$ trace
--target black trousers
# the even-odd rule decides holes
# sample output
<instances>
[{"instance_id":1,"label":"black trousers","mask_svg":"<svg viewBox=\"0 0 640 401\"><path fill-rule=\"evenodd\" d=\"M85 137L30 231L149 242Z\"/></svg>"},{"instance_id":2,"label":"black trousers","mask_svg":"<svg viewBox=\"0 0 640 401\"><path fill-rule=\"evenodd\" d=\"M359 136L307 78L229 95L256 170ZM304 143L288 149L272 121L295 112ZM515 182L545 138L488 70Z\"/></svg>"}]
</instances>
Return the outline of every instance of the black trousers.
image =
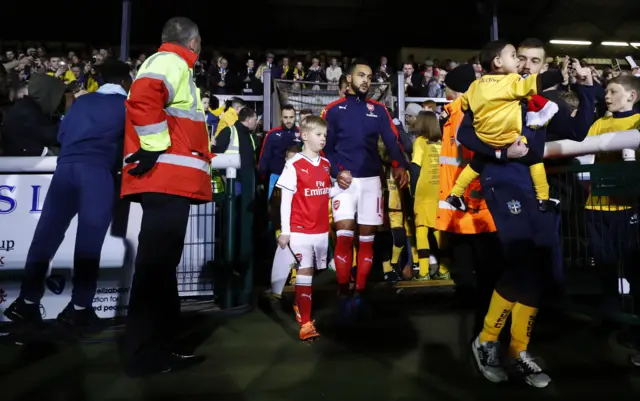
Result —
<instances>
[{"instance_id":1,"label":"black trousers","mask_svg":"<svg viewBox=\"0 0 640 401\"><path fill-rule=\"evenodd\" d=\"M502 273L503 261L503 255L502 244L496 232L492 233L468 234L458 234L448 233L447 239L452 255L450 270L453 279L456 284L457 290L474 293L474 320L473 335L477 334L482 328L484 318L488 310L493 291Z\"/></svg>"},{"instance_id":2,"label":"black trousers","mask_svg":"<svg viewBox=\"0 0 640 401\"><path fill-rule=\"evenodd\" d=\"M156 193L148 193L140 195L140 201L143 211L135 269L130 295L125 336L125 342L128 364L143 367L153 367L166 362L181 327L181 318L180 303L177 285L176 269L181 259L189 216L191 202L188 198L172 195Z\"/></svg>"}]
</instances>

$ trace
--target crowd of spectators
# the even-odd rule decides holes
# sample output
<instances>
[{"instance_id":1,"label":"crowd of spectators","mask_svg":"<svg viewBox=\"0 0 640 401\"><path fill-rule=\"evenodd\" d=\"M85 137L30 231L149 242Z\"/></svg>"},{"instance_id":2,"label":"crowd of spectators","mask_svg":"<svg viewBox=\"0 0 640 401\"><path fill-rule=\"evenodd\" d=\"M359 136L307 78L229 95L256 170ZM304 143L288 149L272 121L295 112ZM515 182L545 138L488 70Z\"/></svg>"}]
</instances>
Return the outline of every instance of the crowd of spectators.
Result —
<instances>
[{"instance_id":1,"label":"crowd of spectators","mask_svg":"<svg viewBox=\"0 0 640 401\"><path fill-rule=\"evenodd\" d=\"M25 49L3 48L0 69L0 111L0 122L5 121L8 109L26 96L39 105L45 115L40 114L41 124L26 123L22 114L17 122L20 127L3 127L2 154L13 155L55 154L55 127L60 118L76 97L97 90L101 84L100 67L106 59L114 56L110 48L96 48L85 54L70 50L64 54L50 53L43 47L30 47ZM314 83L337 89L341 78L346 72L353 59L308 53L302 57L276 56L270 52L256 58L250 53L243 57L232 57L213 52L212 57L201 57L194 67L194 79L203 96L210 100L211 109L218 109L215 95L263 95L264 70L271 69L271 78L298 81L307 88L317 88ZM417 61L411 56L396 68L389 63L387 57L383 56L373 61L374 71L374 82L389 83L397 95L397 73L401 70L405 77L404 91L406 96L441 99L445 97L444 82L447 72L459 65L458 61L431 59ZM551 67L563 69L566 79L563 88L571 100L570 86L580 68L589 68L596 84L605 85L609 79L619 74L634 73L639 71L623 71L618 67L597 68L577 59L567 58L545 60ZM13 130L30 132L29 134L38 145L32 151L25 151L23 140L19 141L19 149L10 149L8 145ZM139 53L137 57L127 59L132 77L136 75L137 69L146 59L147 53ZM65 85L53 85L50 80L32 79L39 74L53 77ZM474 59L466 61L473 64L478 76L483 72L479 63ZM36 126L49 122L44 133Z\"/></svg>"}]
</instances>

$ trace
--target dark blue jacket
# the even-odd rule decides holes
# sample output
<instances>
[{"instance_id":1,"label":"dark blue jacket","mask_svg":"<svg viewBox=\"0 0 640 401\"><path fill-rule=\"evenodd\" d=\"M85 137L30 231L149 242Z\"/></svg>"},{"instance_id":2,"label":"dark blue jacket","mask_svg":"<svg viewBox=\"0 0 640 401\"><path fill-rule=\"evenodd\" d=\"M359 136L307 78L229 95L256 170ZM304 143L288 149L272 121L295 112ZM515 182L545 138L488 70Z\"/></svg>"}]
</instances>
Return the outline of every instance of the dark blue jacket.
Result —
<instances>
[{"instance_id":1,"label":"dark blue jacket","mask_svg":"<svg viewBox=\"0 0 640 401\"><path fill-rule=\"evenodd\" d=\"M379 176L382 162L378 150L378 138L381 137L393 166L408 169L409 165L398 139L398 134L390 116L385 106L378 102L353 95L349 95L328 105L323 113L328 125L327 139L324 151L326 158L331 162L331 174L334 178L342 170L349 170L353 177L360 178Z\"/></svg>"},{"instance_id":2,"label":"dark blue jacket","mask_svg":"<svg viewBox=\"0 0 640 401\"><path fill-rule=\"evenodd\" d=\"M259 163L258 170L261 177L268 178L271 174L280 175L284 167L287 148L295 145L302 146L302 142L299 136L297 128L294 126L292 129L288 130L281 125L267 132L263 141L259 159Z\"/></svg>"},{"instance_id":3,"label":"dark blue jacket","mask_svg":"<svg viewBox=\"0 0 640 401\"><path fill-rule=\"evenodd\" d=\"M122 165L122 147L124 138L125 116L125 104L126 96L122 94L108 94L95 92L81 96L75 101L62 121L58 135L58 141L61 145L61 150L59 154L57 163L82 163L101 166L111 170Z\"/></svg>"}]
</instances>

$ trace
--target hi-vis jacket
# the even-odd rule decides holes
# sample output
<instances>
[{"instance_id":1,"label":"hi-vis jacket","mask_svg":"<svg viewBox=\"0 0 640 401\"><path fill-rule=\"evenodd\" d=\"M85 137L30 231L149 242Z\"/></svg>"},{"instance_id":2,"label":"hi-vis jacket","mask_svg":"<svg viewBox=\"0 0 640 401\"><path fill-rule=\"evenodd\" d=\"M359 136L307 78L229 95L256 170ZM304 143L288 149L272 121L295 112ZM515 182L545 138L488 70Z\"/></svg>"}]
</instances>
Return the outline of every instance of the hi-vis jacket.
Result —
<instances>
[{"instance_id":1,"label":"hi-vis jacket","mask_svg":"<svg viewBox=\"0 0 640 401\"><path fill-rule=\"evenodd\" d=\"M462 100L460 98L444 106L449 116L443 128L443 134L440 155L439 199L435 227L438 230L462 234L474 234L486 232L496 232L496 227L485 201L482 197L480 183L477 178L470 184L465 193L465 197L469 210L465 212L456 209L445 201L446 197L450 194L456 180L463 169L473 158L473 152L465 148L457 142L457 133L464 116L462 109Z\"/></svg>"},{"instance_id":2,"label":"hi-vis jacket","mask_svg":"<svg viewBox=\"0 0 640 401\"><path fill-rule=\"evenodd\" d=\"M141 148L148 151L164 151L151 171L139 177L134 177L126 173L133 165L125 165L122 176L122 197L150 192L171 194L190 198L196 203L212 201L212 192L210 176L210 143L205 121L205 115L199 92L193 80L193 67L197 57L195 53L175 44L164 43L157 53L148 58L141 66L131 89L126 105L126 120L124 154L125 158Z\"/></svg>"}]
</instances>

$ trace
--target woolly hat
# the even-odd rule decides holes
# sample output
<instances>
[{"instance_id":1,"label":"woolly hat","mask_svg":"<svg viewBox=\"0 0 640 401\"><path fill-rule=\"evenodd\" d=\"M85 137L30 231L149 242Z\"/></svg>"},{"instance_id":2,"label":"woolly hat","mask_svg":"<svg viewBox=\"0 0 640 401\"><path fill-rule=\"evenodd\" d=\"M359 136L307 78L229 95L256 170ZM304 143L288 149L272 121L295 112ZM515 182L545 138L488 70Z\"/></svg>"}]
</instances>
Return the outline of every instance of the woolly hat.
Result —
<instances>
[{"instance_id":1,"label":"woolly hat","mask_svg":"<svg viewBox=\"0 0 640 401\"><path fill-rule=\"evenodd\" d=\"M527 104L526 123L528 127L536 129L545 126L558 111L559 109L557 104L539 95L532 95Z\"/></svg>"},{"instance_id":2,"label":"woolly hat","mask_svg":"<svg viewBox=\"0 0 640 401\"><path fill-rule=\"evenodd\" d=\"M472 82L476 81L476 73L472 64L465 64L455 68L448 73L445 77L445 85L455 92L463 93L467 91Z\"/></svg>"}]
</instances>

